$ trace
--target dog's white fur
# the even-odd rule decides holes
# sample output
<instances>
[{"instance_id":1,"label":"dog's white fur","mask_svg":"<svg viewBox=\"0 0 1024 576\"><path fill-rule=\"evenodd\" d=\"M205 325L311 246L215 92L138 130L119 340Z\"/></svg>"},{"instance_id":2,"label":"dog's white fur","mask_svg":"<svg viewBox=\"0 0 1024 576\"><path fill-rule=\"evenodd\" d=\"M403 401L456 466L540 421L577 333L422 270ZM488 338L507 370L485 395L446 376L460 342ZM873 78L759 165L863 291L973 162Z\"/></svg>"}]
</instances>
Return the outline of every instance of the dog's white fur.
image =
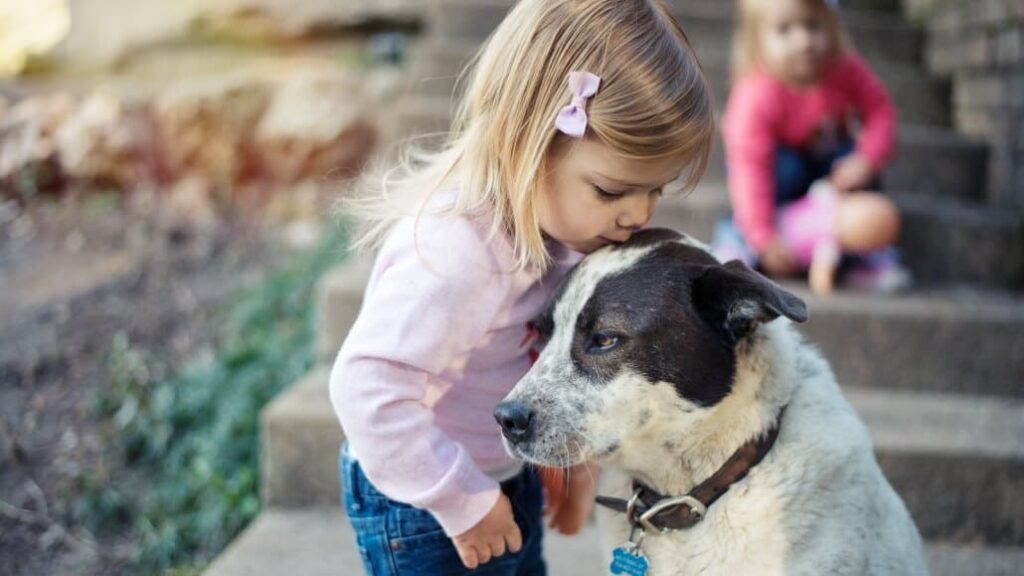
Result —
<instances>
[{"instance_id":1,"label":"dog's white fur","mask_svg":"<svg viewBox=\"0 0 1024 576\"><path fill-rule=\"evenodd\" d=\"M558 330L533 369L508 397L531 402L546 412L546 428L528 453L509 447L513 453L542 464L564 465L590 458L602 464L601 494L629 499L633 477L665 495L682 495L713 474L742 444L770 429L782 407L786 406L777 442L762 462L709 508L705 519L690 529L646 535L641 549L650 562L650 576L717 575L926 575L921 539L902 501L885 479L875 459L867 429L843 397L828 364L816 350L805 343L786 319L763 325L737 347L737 369L732 392L718 404L707 409L683 400L670 383L652 383L625 369L603 387L587 386L566 369L572 330ZM579 292L563 294L555 313L565 324L576 316L601 278L624 269L647 252L637 248L583 261L583 278L572 285ZM607 556L630 537L625 515L601 508L597 512Z\"/></svg>"},{"instance_id":2,"label":"dog's white fur","mask_svg":"<svg viewBox=\"0 0 1024 576\"><path fill-rule=\"evenodd\" d=\"M820 354L801 342L786 320L763 326L741 359L734 391L685 437L674 436L670 425L650 436L677 440L677 459L687 464L679 468L654 441L629 447L626 458L637 467L643 466L650 485L665 494L683 494L712 474L744 441L769 428L780 406L787 405L779 436L768 457L708 509L707 517L691 529L646 537L642 547L651 564L651 575L754 575L795 574L904 575L927 574L920 537L903 503L885 479L874 457L868 431L842 396L831 371ZM603 509L597 511L607 551L627 541L629 530L624 515ZM629 498L631 481L626 473L608 469L602 475L602 493ZM670 386L664 385L664 395L675 394Z\"/></svg>"}]
</instances>

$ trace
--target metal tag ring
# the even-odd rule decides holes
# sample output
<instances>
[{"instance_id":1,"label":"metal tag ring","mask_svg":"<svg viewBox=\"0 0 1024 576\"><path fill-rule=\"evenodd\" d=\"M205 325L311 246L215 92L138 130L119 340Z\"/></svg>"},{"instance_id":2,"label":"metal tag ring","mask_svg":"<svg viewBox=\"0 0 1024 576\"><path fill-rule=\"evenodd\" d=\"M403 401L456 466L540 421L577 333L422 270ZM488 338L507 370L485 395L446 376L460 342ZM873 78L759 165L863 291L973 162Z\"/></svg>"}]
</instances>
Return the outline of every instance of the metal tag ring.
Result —
<instances>
[{"instance_id":1,"label":"metal tag ring","mask_svg":"<svg viewBox=\"0 0 1024 576\"><path fill-rule=\"evenodd\" d=\"M668 508L679 505L687 505L700 521L706 515L706 506L701 502L692 496L686 495L669 499L663 499L647 510L641 515L639 520L641 524L645 529L657 532L667 532L669 529L659 529L653 525L650 521L655 515Z\"/></svg>"},{"instance_id":2,"label":"metal tag ring","mask_svg":"<svg viewBox=\"0 0 1024 576\"><path fill-rule=\"evenodd\" d=\"M641 490L637 489L627 503L626 510L626 515L627 519L631 525L635 526L639 523L635 515L636 509L636 504L640 496Z\"/></svg>"}]
</instances>

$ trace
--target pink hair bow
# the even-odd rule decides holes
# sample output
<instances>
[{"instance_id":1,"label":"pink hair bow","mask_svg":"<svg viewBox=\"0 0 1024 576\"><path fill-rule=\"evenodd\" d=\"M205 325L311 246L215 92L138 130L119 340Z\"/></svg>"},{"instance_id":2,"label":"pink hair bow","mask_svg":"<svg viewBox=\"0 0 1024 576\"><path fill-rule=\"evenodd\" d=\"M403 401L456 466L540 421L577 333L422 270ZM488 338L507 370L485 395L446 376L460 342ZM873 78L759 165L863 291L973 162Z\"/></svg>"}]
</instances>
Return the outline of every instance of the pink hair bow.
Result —
<instances>
[{"instance_id":1,"label":"pink hair bow","mask_svg":"<svg viewBox=\"0 0 1024 576\"><path fill-rule=\"evenodd\" d=\"M577 138L583 138L589 120L586 111L587 100L596 94L600 86L601 79L597 76L588 72L573 71L569 73L567 81L572 95L571 104L565 107L559 112L555 124L556 128L567 135Z\"/></svg>"}]
</instances>

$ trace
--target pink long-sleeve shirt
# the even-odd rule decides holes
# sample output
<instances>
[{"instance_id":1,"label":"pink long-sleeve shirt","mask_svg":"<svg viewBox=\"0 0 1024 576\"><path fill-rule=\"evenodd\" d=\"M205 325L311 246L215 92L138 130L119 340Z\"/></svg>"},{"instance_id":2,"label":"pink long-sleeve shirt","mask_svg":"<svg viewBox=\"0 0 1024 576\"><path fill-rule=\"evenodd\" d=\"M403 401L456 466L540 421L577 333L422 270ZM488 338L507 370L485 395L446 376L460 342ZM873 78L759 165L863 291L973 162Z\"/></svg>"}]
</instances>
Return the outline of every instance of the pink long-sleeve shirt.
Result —
<instances>
[{"instance_id":1,"label":"pink long-sleeve shirt","mask_svg":"<svg viewBox=\"0 0 1024 576\"><path fill-rule=\"evenodd\" d=\"M502 449L500 431L491 412L530 367L528 322L540 313L556 284L582 256L559 246L548 246L556 263L543 275L535 271L514 271L514 251L509 239L501 234L489 235L489 228L482 220L463 217L423 216L416 225L411 218L397 223L377 256L365 294L363 306L338 355L330 377L330 395L353 454L374 486L388 497L430 511L449 536L461 534L479 522L498 500L499 481L517 472L521 466Z\"/></svg>"},{"instance_id":2,"label":"pink long-sleeve shirt","mask_svg":"<svg viewBox=\"0 0 1024 576\"><path fill-rule=\"evenodd\" d=\"M728 181L736 225L753 249L760 251L775 237L774 173L776 149L781 146L798 149L809 149L846 131L851 117L859 119L861 126L855 150L866 157L876 171L881 171L893 153L896 125L896 112L882 83L859 56L846 53L825 69L819 82L812 86L800 88L789 86L765 71L755 71L738 81L731 92L723 121L723 138L726 150Z\"/></svg>"}]
</instances>

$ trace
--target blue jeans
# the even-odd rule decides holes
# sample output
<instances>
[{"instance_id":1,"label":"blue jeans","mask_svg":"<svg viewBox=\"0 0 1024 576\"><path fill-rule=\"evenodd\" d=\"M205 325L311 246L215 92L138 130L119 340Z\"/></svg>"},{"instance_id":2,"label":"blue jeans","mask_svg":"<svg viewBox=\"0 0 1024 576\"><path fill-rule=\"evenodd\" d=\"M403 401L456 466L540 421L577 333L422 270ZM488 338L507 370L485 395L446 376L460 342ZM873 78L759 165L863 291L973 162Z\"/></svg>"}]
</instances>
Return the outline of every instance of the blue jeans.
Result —
<instances>
[{"instance_id":1,"label":"blue jeans","mask_svg":"<svg viewBox=\"0 0 1024 576\"><path fill-rule=\"evenodd\" d=\"M507 553L471 571L464 567L451 540L429 512L387 498L369 482L358 463L348 456L347 446L343 445L340 460L343 504L356 536L356 542L366 573L371 576L453 576L463 574L489 576L546 576L546 568L542 555L542 487L536 472L529 467L515 477L502 483L501 488L512 504L515 520L522 534L523 548L517 553Z\"/></svg>"}]
</instances>

